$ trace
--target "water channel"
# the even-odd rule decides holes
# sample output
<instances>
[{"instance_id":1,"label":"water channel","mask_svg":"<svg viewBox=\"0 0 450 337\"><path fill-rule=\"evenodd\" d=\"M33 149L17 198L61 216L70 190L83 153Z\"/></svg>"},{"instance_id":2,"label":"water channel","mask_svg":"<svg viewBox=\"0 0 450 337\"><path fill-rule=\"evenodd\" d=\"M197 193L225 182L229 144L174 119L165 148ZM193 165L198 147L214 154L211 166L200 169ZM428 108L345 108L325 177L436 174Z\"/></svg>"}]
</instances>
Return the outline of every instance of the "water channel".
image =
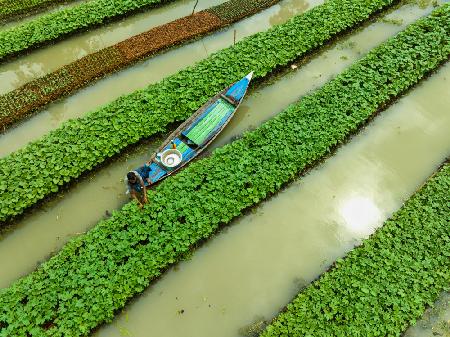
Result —
<instances>
[{"instance_id":1,"label":"water channel","mask_svg":"<svg viewBox=\"0 0 450 337\"><path fill-rule=\"evenodd\" d=\"M66 120L83 116L88 112L93 110L99 106L105 104L122 95L142 88L201 60L210 54L233 44L235 29L237 33L237 40L267 29L273 25L287 20L291 17L309 8L312 4L306 5L305 0L284 0L279 4L232 25L227 29L204 38L198 41L181 47L149 59L144 62L107 77L67 98L51 104L44 110L38 113L31 118L6 131L0 138L0 156L4 156L24 146L29 142L38 138L58 127ZM320 4L324 0L313 0L314 6Z\"/></svg>"}]
</instances>

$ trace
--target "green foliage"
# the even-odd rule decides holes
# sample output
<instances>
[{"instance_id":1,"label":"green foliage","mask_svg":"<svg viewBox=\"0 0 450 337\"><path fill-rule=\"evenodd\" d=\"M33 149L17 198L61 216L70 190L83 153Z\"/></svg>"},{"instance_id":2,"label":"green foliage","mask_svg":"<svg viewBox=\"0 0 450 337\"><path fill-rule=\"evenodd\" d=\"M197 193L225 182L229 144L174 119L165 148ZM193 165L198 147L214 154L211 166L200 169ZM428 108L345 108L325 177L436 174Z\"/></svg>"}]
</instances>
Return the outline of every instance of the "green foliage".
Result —
<instances>
[{"instance_id":1,"label":"green foliage","mask_svg":"<svg viewBox=\"0 0 450 337\"><path fill-rule=\"evenodd\" d=\"M338 260L334 267L298 295L261 335L261 337L288 336L324 336L400 336L407 326L414 323L423 313L426 307L433 304L441 291L448 288L450 283L450 233L449 229L450 207L450 165L447 164L418 192L375 233L360 246L353 250L343 259Z\"/></svg>"},{"instance_id":2,"label":"green foliage","mask_svg":"<svg viewBox=\"0 0 450 337\"><path fill-rule=\"evenodd\" d=\"M69 2L75 0L0 0L0 20L12 17L17 15L22 14L28 11L37 9L38 8L42 8L56 4L64 2Z\"/></svg>"},{"instance_id":3,"label":"green foliage","mask_svg":"<svg viewBox=\"0 0 450 337\"><path fill-rule=\"evenodd\" d=\"M257 10L262 7L268 7L274 5L280 1L274 0L248 0L244 1L238 0L231 0L216 6L208 10L208 11L218 16L222 20L226 22L231 23L237 20L237 18L245 17L247 12L253 12Z\"/></svg>"},{"instance_id":4,"label":"green foliage","mask_svg":"<svg viewBox=\"0 0 450 337\"><path fill-rule=\"evenodd\" d=\"M231 83L243 77L251 70L255 70L254 79L262 78L278 67L283 66L300 56L328 41L337 34L357 24L379 9L391 4L393 0L332 0L265 32L253 35L231 47L212 55L199 63L144 89L122 97L82 118L69 121L48 135L18 151L0 160L0 181L5 181L0 187L0 202L2 206L0 213L0 221L21 213L25 209L52 192L56 192L60 186L85 172L144 137L148 137L164 130L170 123L185 120L213 95Z\"/></svg>"},{"instance_id":5,"label":"green foliage","mask_svg":"<svg viewBox=\"0 0 450 337\"><path fill-rule=\"evenodd\" d=\"M48 95L60 90L61 90L72 81L72 76L69 72L67 68L61 68L59 70L49 74L37 80L33 83L42 95ZM2 115L0 112L0 116Z\"/></svg>"},{"instance_id":6,"label":"green foliage","mask_svg":"<svg viewBox=\"0 0 450 337\"><path fill-rule=\"evenodd\" d=\"M109 0L94 0L82 3L74 7L51 13L16 27L4 31L0 31L0 61L6 57L36 46L45 42L50 41L91 26L100 24L110 19L122 16L129 12L142 8L146 6L155 5L170 1L171 0L117 0L113 1Z\"/></svg>"},{"instance_id":7,"label":"green foliage","mask_svg":"<svg viewBox=\"0 0 450 337\"><path fill-rule=\"evenodd\" d=\"M369 53L366 57L320 89L287 109L255 130L246 134L240 139L215 151L211 157L195 162L175 176L164 181L154 190L149 191L149 204L141 211L133 201L85 234L71 241L56 255L27 277L20 279L8 288L0 291L0 336L84 336L100 323L111 320L115 311L123 307L128 299L144 290L165 268L184 257L201 240L209 237L218 227L229 222L244 210L277 191L284 184L292 180L303 170L330 152L332 148L343 141L382 107L414 84L449 55L449 5L435 12ZM398 311L418 313L448 277L448 272L439 269L450 255L448 233L448 209L449 171L448 166L404 209L390 220L402 227L406 237L396 238L384 233L384 240L390 240L398 246L402 241L415 242L416 256L426 256L425 262L417 259L397 270L409 277L413 289L420 289L420 295L411 297L403 288L390 288L391 293L379 293L379 298L389 297L394 320ZM372 288L360 288L367 300L358 305L361 312L364 305L372 305ZM377 260L401 253L384 249ZM406 212L414 215L411 221L399 221ZM330 298L332 305L330 310L350 303L337 303ZM333 319L335 311L327 311L323 314ZM355 273L365 279L365 274L355 268ZM424 231L415 231L421 224L426 227ZM390 314L383 318L390 322ZM398 275L399 282L406 276ZM338 262L339 268L346 263ZM361 286L356 279L355 286Z\"/></svg>"}]
</instances>

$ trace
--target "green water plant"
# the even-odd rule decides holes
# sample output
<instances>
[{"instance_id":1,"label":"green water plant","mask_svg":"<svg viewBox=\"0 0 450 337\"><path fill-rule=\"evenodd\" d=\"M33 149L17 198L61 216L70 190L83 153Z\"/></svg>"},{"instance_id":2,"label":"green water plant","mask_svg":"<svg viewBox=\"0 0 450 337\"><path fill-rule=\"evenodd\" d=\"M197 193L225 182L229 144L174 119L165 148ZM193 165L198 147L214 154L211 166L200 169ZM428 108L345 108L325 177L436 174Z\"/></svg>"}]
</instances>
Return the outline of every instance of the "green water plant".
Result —
<instances>
[{"instance_id":1,"label":"green water plant","mask_svg":"<svg viewBox=\"0 0 450 337\"><path fill-rule=\"evenodd\" d=\"M395 25L399 26L403 25L403 19L399 18L384 18L380 20L381 22Z\"/></svg>"},{"instance_id":2,"label":"green water plant","mask_svg":"<svg viewBox=\"0 0 450 337\"><path fill-rule=\"evenodd\" d=\"M213 95L231 83L245 76L250 70L254 70L254 79L261 79L278 68L284 66L329 41L338 34L353 27L381 9L392 4L394 0L331 0L265 32L259 33L247 38L233 46L217 52L204 60L144 89L122 97L82 118L69 121L47 135L12 154L0 159L0 221L21 213L25 209L51 193L58 191L61 185L74 179L112 156L131 144L165 130L171 123L185 120ZM24 182L24 175L30 178Z\"/></svg>"},{"instance_id":3,"label":"green water plant","mask_svg":"<svg viewBox=\"0 0 450 337\"><path fill-rule=\"evenodd\" d=\"M212 235L217 229L293 180L303 171L319 161L387 105L447 59L450 53L449 25L450 4L435 11L428 17L419 21L372 51L365 57L314 93L304 97L274 118L230 144L218 149L209 157L195 162L178 174L164 181L148 194L149 202L141 211L133 201L85 234L73 239L57 254L32 273L0 291L0 336L84 336L101 323L110 321L116 311L123 307L130 298L140 293L170 265L186 257L198 243ZM394 292L388 294L392 300L392 310L410 311L414 316L430 300L449 275L441 272L443 258L426 262L427 269L417 269L411 276L411 282L417 286L430 286L420 290L423 295L407 298L409 304L399 307L399 299L403 294ZM433 183L424 190L424 216L430 214L429 218L422 218L420 209L414 219L415 224L433 218L433 225L425 225L432 233L427 244L431 247L435 238L442 234L444 225L447 234L434 243L434 251L441 253L442 243L448 243L448 225L435 217L445 216L448 222L448 200L441 193L448 192L448 168L443 181L447 186ZM425 236L416 238L414 225L404 222L404 234L418 239L415 253L419 256ZM385 240L394 239L387 233Z\"/></svg>"},{"instance_id":4,"label":"green water plant","mask_svg":"<svg viewBox=\"0 0 450 337\"><path fill-rule=\"evenodd\" d=\"M248 0L244 1L236 0L231 0L218 5L213 7L208 11L216 15L223 21L229 23L236 22L237 18L241 18L245 17L249 13L257 11L260 7L268 7L274 5L280 1L273 0Z\"/></svg>"}]
</instances>

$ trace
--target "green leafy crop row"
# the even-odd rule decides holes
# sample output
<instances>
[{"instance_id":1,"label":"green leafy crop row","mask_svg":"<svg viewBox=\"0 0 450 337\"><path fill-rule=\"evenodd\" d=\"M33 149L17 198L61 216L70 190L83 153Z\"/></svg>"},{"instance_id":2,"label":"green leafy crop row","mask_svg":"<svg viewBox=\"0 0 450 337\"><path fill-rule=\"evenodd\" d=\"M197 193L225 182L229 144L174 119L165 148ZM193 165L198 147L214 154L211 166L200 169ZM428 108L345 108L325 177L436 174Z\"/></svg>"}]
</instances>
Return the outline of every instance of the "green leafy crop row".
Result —
<instances>
[{"instance_id":1,"label":"green leafy crop row","mask_svg":"<svg viewBox=\"0 0 450 337\"><path fill-rule=\"evenodd\" d=\"M0 0L0 21L5 19L9 19L15 16L23 14L30 11L35 11L36 9L43 8L60 3L74 1L72 0Z\"/></svg>"},{"instance_id":2,"label":"green leafy crop row","mask_svg":"<svg viewBox=\"0 0 450 337\"><path fill-rule=\"evenodd\" d=\"M428 305L432 305L442 290L450 288L450 165L447 164L418 192L375 233L360 246L353 250L343 259L339 259L332 269L298 295L261 335L261 337L330 336L400 336L407 326L415 323L416 319L421 316Z\"/></svg>"},{"instance_id":3,"label":"green leafy crop row","mask_svg":"<svg viewBox=\"0 0 450 337\"><path fill-rule=\"evenodd\" d=\"M39 45L92 26L100 24L110 19L122 16L132 11L137 10L146 6L157 5L171 0L108 0L94 0L82 3L74 7L51 13L8 30L0 31L0 61L6 57Z\"/></svg>"},{"instance_id":4,"label":"green leafy crop row","mask_svg":"<svg viewBox=\"0 0 450 337\"><path fill-rule=\"evenodd\" d=\"M436 68L450 54L449 33L450 4L436 11L429 17L419 21L370 53L366 57L320 89L302 99L277 116L235 142L215 151L211 157L195 162L175 176L164 181L154 190L148 192L149 203L141 211L133 201L85 234L71 241L56 255L27 277L20 279L8 288L0 291L0 336L78 336L86 334L100 323L111 320L115 311L123 307L131 297L141 292L171 264L181 259L201 240L209 237L218 227L229 222L244 210L277 191L284 184L294 179L300 172L320 159L354 132L381 108L413 85L426 74ZM436 273L432 277L438 280L443 274ZM440 207L431 203L430 208Z\"/></svg>"},{"instance_id":5,"label":"green leafy crop row","mask_svg":"<svg viewBox=\"0 0 450 337\"><path fill-rule=\"evenodd\" d=\"M231 0L224 3L151 29L145 32L129 38L114 45L89 54L42 77L27 83L21 87L0 96L0 129L4 129L17 121L22 119L44 105L71 93L80 88L113 72L124 68L142 59L178 44L184 43L225 27L230 24L264 9L281 0Z\"/></svg>"},{"instance_id":6,"label":"green leafy crop row","mask_svg":"<svg viewBox=\"0 0 450 337\"><path fill-rule=\"evenodd\" d=\"M328 41L337 34L356 25L378 10L392 4L393 0L331 0L291 19L285 24L276 26L266 32L256 34L230 47L212 55L199 63L144 89L122 97L82 118L66 122L58 129L18 151L0 160L0 221L20 213L25 209L52 192L56 192L61 185L77 177L140 139L165 130L168 124L186 119L213 95L226 86L244 76L251 70L255 71L254 78L261 78L278 67L285 65L298 57Z\"/></svg>"},{"instance_id":7,"label":"green leafy crop row","mask_svg":"<svg viewBox=\"0 0 450 337\"><path fill-rule=\"evenodd\" d=\"M236 0L231 0L217 6L211 7L208 11L218 16L222 20L228 23L232 23L236 21L241 18L244 18L249 13L257 11L262 7L268 7L274 5L280 1L274 0L248 0L244 1Z\"/></svg>"}]
</instances>

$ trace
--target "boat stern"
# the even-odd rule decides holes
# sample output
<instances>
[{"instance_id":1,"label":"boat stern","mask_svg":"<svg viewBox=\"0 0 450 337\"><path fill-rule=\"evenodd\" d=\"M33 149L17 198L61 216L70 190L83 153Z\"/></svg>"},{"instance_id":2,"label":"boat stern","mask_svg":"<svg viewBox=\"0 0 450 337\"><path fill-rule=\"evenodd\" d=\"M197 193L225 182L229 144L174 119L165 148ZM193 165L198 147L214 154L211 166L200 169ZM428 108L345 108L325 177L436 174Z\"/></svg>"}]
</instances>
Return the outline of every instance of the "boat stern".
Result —
<instances>
[{"instance_id":1,"label":"boat stern","mask_svg":"<svg viewBox=\"0 0 450 337\"><path fill-rule=\"evenodd\" d=\"M240 80L232 85L226 93L226 97L227 96L234 99L235 101L240 102L243 98L249 86L249 84L253 76L254 72L252 71Z\"/></svg>"}]
</instances>

